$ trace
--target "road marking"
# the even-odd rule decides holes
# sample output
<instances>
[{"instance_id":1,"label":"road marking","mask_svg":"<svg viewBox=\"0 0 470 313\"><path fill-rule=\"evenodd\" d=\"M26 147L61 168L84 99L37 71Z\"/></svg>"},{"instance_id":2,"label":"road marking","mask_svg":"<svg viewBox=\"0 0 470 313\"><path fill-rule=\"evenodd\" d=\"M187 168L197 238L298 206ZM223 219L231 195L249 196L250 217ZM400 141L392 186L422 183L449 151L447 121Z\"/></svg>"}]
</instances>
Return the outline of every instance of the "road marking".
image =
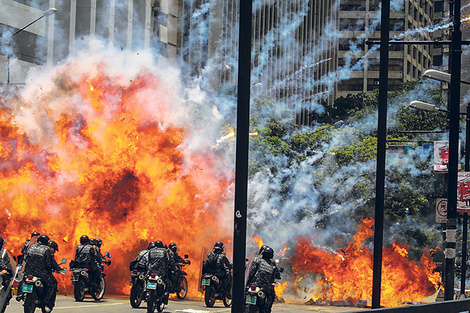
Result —
<instances>
[{"instance_id":1,"label":"road marking","mask_svg":"<svg viewBox=\"0 0 470 313\"><path fill-rule=\"evenodd\" d=\"M93 304L78 306L59 307L54 307L54 310L61 309L66 309L83 308L97 306L104 306L117 305L126 304L129 302L120 302L120 303L98 304Z\"/></svg>"}]
</instances>

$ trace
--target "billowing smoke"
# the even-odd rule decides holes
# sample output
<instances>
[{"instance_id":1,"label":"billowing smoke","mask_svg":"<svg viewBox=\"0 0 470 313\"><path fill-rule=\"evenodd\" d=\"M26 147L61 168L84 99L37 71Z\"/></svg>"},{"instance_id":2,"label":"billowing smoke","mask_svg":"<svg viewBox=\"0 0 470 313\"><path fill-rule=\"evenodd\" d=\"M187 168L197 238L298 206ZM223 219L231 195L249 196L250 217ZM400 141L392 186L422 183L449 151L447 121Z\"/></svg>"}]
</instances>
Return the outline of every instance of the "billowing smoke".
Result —
<instances>
[{"instance_id":1,"label":"billowing smoke","mask_svg":"<svg viewBox=\"0 0 470 313\"><path fill-rule=\"evenodd\" d=\"M46 71L42 69L30 71L27 85L18 96L3 103L11 122L10 132L19 137L12 140L35 148L18 150L10 143L14 161L2 163L2 171L22 174L22 159L30 160L41 176L17 185L10 182L12 189L3 191L11 206L0 215L1 220L13 228L27 219L23 211L19 214L12 213L11 207L31 205L35 199L21 202L27 190L39 196L45 188L53 192L34 207L34 219L17 239L21 240L35 227L51 226L39 215L44 208L51 220L66 212L68 222L72 224L70 231L52 233L69 243L65 252L72 256L74 241L86 230L103 238L105 243L119 255L118 265L125 267L132 256L151 239L176 240L181 247L199 257L201 246L209 247L219 238L225 241L229 249L232 228L235 143L233 139L236 111L235 82L233 78L215 89L212 79L222 66L233 75L237 71L236 51L227 52L224 45L230 46L239 39L234 36L221 43L198 74L190 77L183 74L194 64L177 65L169 59L154 55L154 51L138 51L109 47L99 39L89 39L90 45L80 47L60 64ZM334 126L317 124L297 129L292 123L295 113L304 108L321 113L323 100L331 96L337 83L351 78L354 71L364 67L369 54L379 48L373 46L365 56L360 46L379 24L379 15L373 17L369 29L349 44L351 48L345 55L345 64L320 77L310 76L318 66L329 66L328 49L339 40L338 23L333 19L312 43L317 47L295 60L286 51L294 48L301 52L304 47L292 34L308 13L308 1L295 12L279 12L279 23L254 42L256 63L253 69L252 84L261 84L266 92L276 96L278 90L293 87L306 90L323 85L322 90L306 103L293 94L280 99L253 98L251 115L257 119L259 130L275 119L286 129L282 141L291 142L297 135L322 133L317 143L298 153L303 158L296 160L280 151L267 151L252 143L249 187L248 254L257 249L251 238L256 235L279 252L287 246L292 254L299 238L309 238L313 244L327 251L335 251L353 236L361 218L373 217L375 159L373 153L366 161L338 165L336 153L339 149L359 142L365 137L373 137L377 127L377 111L373 111ZM417 148L408 154L388 156L387 170L421 176L430 176L430 170L421 166L427 157ZM400 112L411 100L433 101L427 92L432 82L422 82L411 92L402 94L390 103L388 120L390 128L394 128ZM209 43L207 14L211 11L210 3L205 3L195 10L190 20L196 26L187 42L202 45ZM388 243L392 244L394 231L406 227L425 227L409 217L405 225L395 224L388 232ZM115 231L134 239L132 247L122 247ZM112 167L124 164L126 168L105 180L100 180ZM268 71L274 57L286 67ZM274 3L255 1L255 12ZM106 220L109 224L99 227L93 224L94 218ZM392 9L403 9L403 1L394 1ZM121 133L120 124L132 127L132 131ZM418 31L431 32L447 24L423 29ZM116 279L123 284L128 279L125 273ZM100 175L83 169L90 164ZM393 188L396 181L389 179L386 188ZM167 131L172 137L160 140ZM255 137L251 141L258 144L260 139ZM194 270L193 288L197 284ZM340 7L338 1L331 11ZM109 229L115 225L126 228ZM87 188L98 182L99 187ZM281 72L291 73L281 78Z\"/></svg>"}]
</instances>

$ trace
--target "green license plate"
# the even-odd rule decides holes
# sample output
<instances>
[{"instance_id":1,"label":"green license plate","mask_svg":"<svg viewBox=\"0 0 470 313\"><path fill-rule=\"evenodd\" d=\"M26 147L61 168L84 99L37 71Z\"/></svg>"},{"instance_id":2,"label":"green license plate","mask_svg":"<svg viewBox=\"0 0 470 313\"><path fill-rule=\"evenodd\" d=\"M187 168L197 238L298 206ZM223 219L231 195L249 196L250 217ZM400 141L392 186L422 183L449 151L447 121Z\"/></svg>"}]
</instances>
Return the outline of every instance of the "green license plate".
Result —
<instances>
[{"instance_id":1,"label":"green license plate","mask_svg":"<svg viewBox=\"0 0 470 313\"><path fill-rule=\"evenodd\" d=\"M247 295L246 300L246 304L251 304L256 305L256 303L257 297L252 295Z\"/></svg>"},{"instance_id":2,"label":"green license plate","mask_svg":"<svg viewBox=\"0 0 470 313\"><path fill-rule=\"evenodd\" d=\"M33 289L33 285L23 285L22 290L23 292L28 293L32 293Z\"/></svg>"},{"instance_id":3,"label":"green license plate","mask_svg":"<svg viewBox=\"0 0 470 313\"><path fill-rule=\"evenodd\" d=\"M149 283L151 282L147 283L147 289L150 289L155 290L157 286L157 284L155 283Z\"/></svg>"},{"instance_id":4,"label":"green license plate","mask_svg":"<svg viewBox=\"0 0 470 313\"><path fill-rule=\"evenodd\" d=\"M209 286L210 284L210 279L202 279L202 285L205 286Z\"/></svg>"}]
</instances>

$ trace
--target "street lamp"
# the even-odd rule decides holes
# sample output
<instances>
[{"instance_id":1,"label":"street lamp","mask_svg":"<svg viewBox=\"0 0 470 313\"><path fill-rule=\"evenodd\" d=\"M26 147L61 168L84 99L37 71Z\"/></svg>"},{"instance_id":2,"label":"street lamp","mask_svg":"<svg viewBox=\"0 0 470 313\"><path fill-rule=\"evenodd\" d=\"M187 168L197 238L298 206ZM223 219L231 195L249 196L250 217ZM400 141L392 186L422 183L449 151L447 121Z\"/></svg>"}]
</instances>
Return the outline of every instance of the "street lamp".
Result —
<instances>
[{"instance_id":1,"label":"street lamp","mask_svg":"<svg viewBox=\"0 0 470 313\"><path fill-rule=\"evenodd\" d=\"M467 257L467 242L468 234L467 230L468 220L468 213L465 212L463 215L463 223L462 254L461 281L460 298L466 298L465 288L466 286L466 273L467 269L466 265ZM460 114L466 116L466 131L465 154L465 170L466 172L470 171L470 109L470 105L466 105L466 112L460 112ZM415 100L408 105L413 108L427 111L436 112L440 111L448 113L450 111L443 109L439 108L435 105ZM439 74L433 77L447 77L441 74L451 75L446 73L433 70Z\"/></svg>"},{"instance_id":2,"label":"street lamp","mask_svg":"<svg viewBox=\"0 0 470 313\"><path fill-rule=\"evenodd\" d=\"M34 20L25 26L14 33L12 35L10 39L9 45L11 48L13 41L13 37L27 28L41 19L45 17L51 16L57 12L57 8L51 8L46 11L39 17ZM9 86L10 82L10 63L11 53L9 53L7 57L7 83Z\"/></svg>"},{"instance_id":3,"label":"street lamp","mask_svg":"<svg viewBox=\"0 0 470 313\"><path fill-rule=\"evenodd\" d=\"M434 112L442 111L443 112L447 112L449 111L439 108L432 104L427 103L420 101L414 100L408 105L411 107L417 109Z\"/></svg>"},{"instance_id":4,"label":"street lamp","mask_svg":"<svg viewBox=\"0 0 470 313\"><path fill-rule=\"evenodd\" d=\"M444 82L450 83L451 81L451 74L444 72L432 69L428 69L423 73L423 77L424 77ZM467 84L469 84L470 86L470 82L460 80L460 83Z\"/></svg>"}]
</instances>

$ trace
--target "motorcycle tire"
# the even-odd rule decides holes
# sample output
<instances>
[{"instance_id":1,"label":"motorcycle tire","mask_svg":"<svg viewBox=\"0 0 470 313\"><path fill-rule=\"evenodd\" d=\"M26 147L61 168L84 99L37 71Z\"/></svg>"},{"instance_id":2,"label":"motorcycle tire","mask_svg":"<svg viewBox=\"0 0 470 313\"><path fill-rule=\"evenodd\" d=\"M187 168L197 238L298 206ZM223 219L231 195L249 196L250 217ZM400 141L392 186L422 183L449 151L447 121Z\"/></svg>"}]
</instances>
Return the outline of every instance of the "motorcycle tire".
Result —
<instances>
[{"instance_id":1,"label":"motorcycle tire","mask_svg":"<svg viewBox=\"0 0 470 313\"><path fill-rule=\"evenodd\" d=\"M81 302L84 300L85 296L85 285L83 281L81 280L80 280L76 282L74 286L74 297L77 302Z\"/></svg>"},{"instance_id":2,"label":"motorcycle tire","mask_svg":"<svg viewBox=\"0 0 470 313\"><path fill-rule=\"evenodd\" d=\"M246 304L245 306L244 313L259 313L259 310L257 306L255 305Z\"/></svg>"},{"instance_id":3,"label":"motorcycle tire","mask_svg":"<svg viewBox=\"0 0 470 313\"><path fill-rule=\"evenodd\" d=\"M92 296L95 301L100 301L103 297L105 292L106 286L106 282L104 277L101 277L99 287L97 290L93 290L91 293Z\"/></svg>"},{"instance_id":4,"label":"motorcycle tire","mask_svg":"<svg viewBox=\"0 0 470 313\"><path fill-rule=\"evenodd\" d=\"M138 308L140 305L142 301L142 295L143 291L142 288L144 288L140 285L133 285L131 289L130 298L130 303L132 308Z\"/></svg>"},{"instance_id":5,"label":"motorcycle tire","mask_svg":"<svg viewBox=\"0 0 470 313\"><path fill-rule=\"evenodd\" d=\"M165 304L159 301L159 302L156 303L156 308L158 312L162 312L165 306Z\"/></svg>"},{"instance_id":6,"label":"motorcycle tire","mask_svg":"<svg viewBox=\"0 0 470 313\"><path fill-rule=\"evenodd\" d=\"M151 291L147 300L147 313L154 313L156 306L156 293L155 291Z\"/></svg>"},{"instance_id":7,"label":"motorcycle tire","mask_svg":"<svg viewBox=\"0 0 470 313\"><path fill-rule=\"evenodd\" d=\"M6 302L3 306L3 307L0 311L0 313L4 313L6 309L7 305L7 304Z\"/></svg>"},{"instance_id":8,"label":"motorcycle tire","mask_svg":"<svg viewBox=\"0 0 470 313\"><path fill-rule=\"evenodd\" d=\"M232 299L228 298L229 297L224 297L223 299L223 303L225 307L230 307L232 303Z\"/></svg>"},{"instance_id":9,"label":"motorcycle tire","mask_svg":"<svg viewBox=\"0 0 470 313\"><path fill-rule=\"evenodd\" d=\"M205 290L205 295L204 297L205 303L207 307L213 307L215 303L216 299L215 298L215 291L213 287L212 286L208 286L210 287Z\"/></svg>"},{"instance_id":10,"label":"motorcycle tire","mask_svg":"<svg viewBox=\"0 0 470 313\"><path fill-rule=\"evenodd\" d=\"M24 302L24 313L34 313L34 312L36 308L35 303L36 297L35 293L30 293L32 294L27 293Z\"/></svg>"},{"instance_id":11,"label":"motorcycle tire","mask_svg":"<svg viewBox=\"0 0 470 313\"><path fill-rule=\"evenodd\" d=\"M230 288L230 293L228 296L225 292L224 294L223 301L225 307L230 307L232 303L232 288Z\"/></svg>"},{"instance_id":12,"label":"motorcycle tire","mask_svg":"<svg viewBox=\"0 0 470 313\"><path fill-rule=\"evenodd\" d=\"M181 281L180 283L179 290L176 294L178 299L185 299L187 295L188 289L188 283L186 277L183 276Z\"/></svg>"}]
</instances>

